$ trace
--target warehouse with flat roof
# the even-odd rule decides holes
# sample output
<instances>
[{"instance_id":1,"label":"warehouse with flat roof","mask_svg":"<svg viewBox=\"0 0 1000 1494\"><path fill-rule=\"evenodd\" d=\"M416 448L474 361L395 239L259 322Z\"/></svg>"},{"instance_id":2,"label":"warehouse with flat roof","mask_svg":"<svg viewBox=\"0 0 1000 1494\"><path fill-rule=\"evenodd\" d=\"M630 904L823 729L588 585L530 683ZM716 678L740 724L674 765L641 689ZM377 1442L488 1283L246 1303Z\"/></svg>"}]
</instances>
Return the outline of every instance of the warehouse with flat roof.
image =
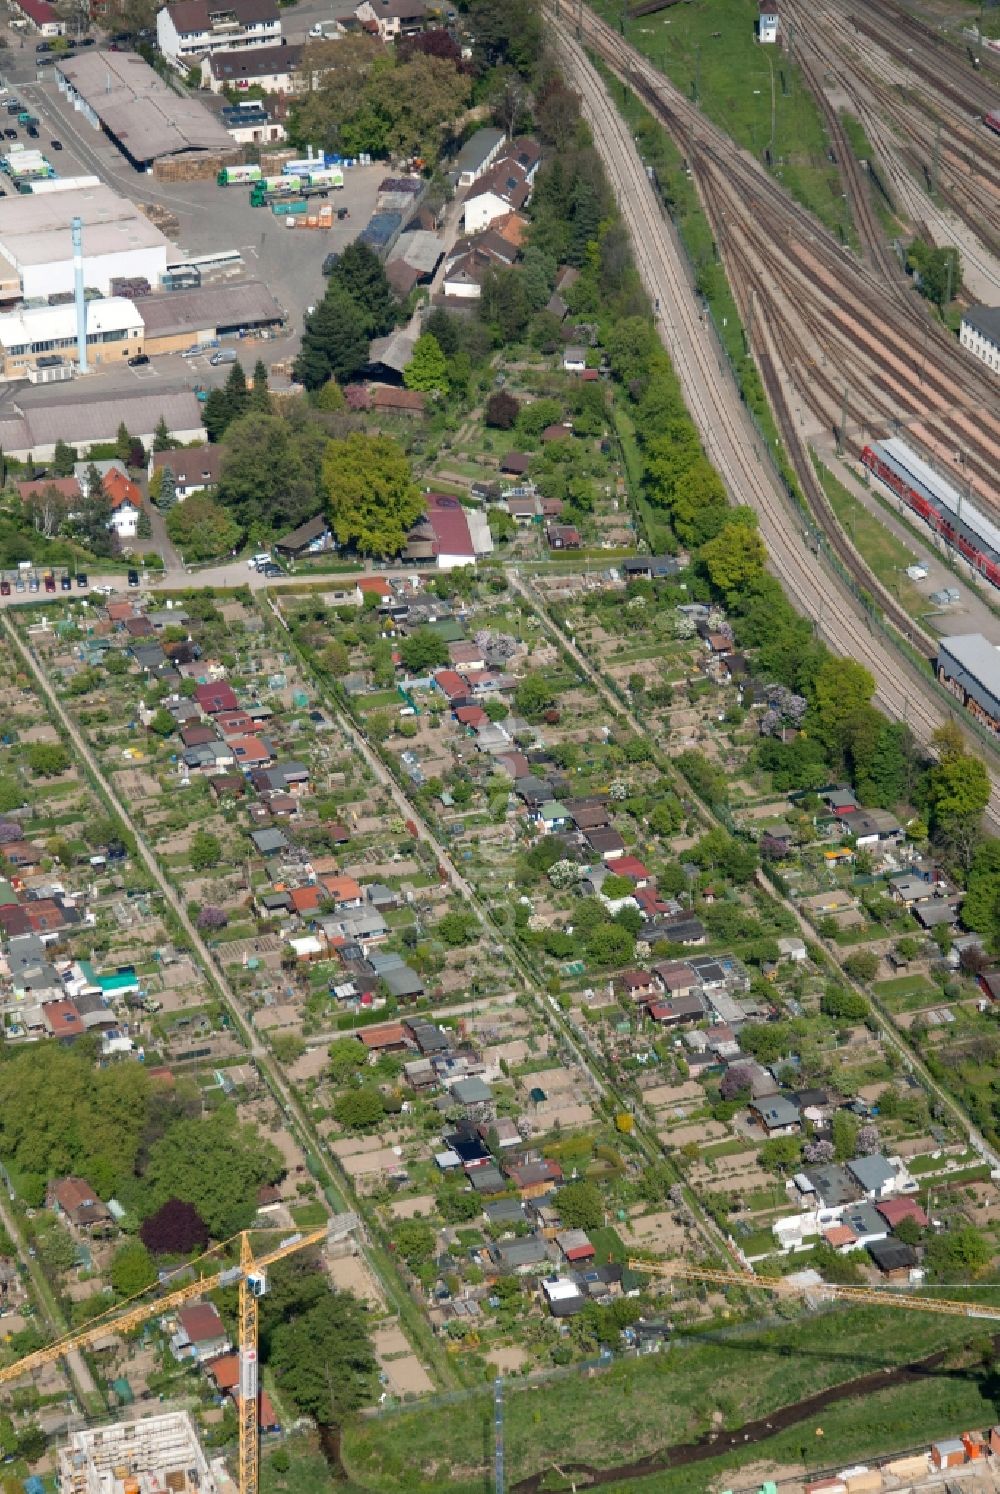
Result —
<instances>
[{"instance_id":1,"label":"warehouse with flat roof","mask_svg":"<svg viewBox=\"0 0 1000 1494\"><path fill-rule=\"evenodd\" d=\"M17 278L20 296L27 300L74 291L74 275L70 224L78 216L83 224L84 279L86 287L108 295L112 278L142 278L157 286L174 249L165 236L130 201L103 185L56 193L0 198L0 255L10 270L6 278Z\"/></svg>"},{"instance_id":2,"label":"warehouse with flat roof","mask_svg":"<svg viewBox=\"0 0 1000 1494\"><path fill-rule=\"evenodd\" d=\"M57 441L62 440L75 447L82 456L95 445L115 439L120 422L150 450L159 419L163 418L172 437L184 444L206 441L202 407L192 389L175 386L161 387L158 380L156 391L120 389L103 393L73 385L56 390L31 389L0 406L0 447L10 457L46 462L53 458Z\"/></svg>"},{"instance_id":3,"label":"warehouse with flat roof","mask_svg":"<svg viewBox=\"0 0 1000 1494\"><path fill-rule=\"evenodd\" d=\"M169 157L199 155L231 161L243 158L220 121L196 98L177 96L147 63L132 52L95 51L58 61L54 68L58 88L95 129L102 129L137 170L148 170L157 161Z\"/></svg>"},{"instance_id":4,"label":"warehouse with flat roof","mask_svg":"<svg viewBox=\"0 0 1000 1494\"><path fill-rule=\"evenodd\" d=\"M972 714L992 731L1000 735L1000 650L980 633L942 638L938 645L937 668L938 678L963 704Z\"/></svg>"},{"instance_id":5,"label":"warehouse with flat roof","mask_svg":"<svg viewBox=\"0 0 1000 1494\"><path fill-rule=\"evenodd\" d=\"M258 281L212 285L153 296L136 297L135 305L145 328L144 350L151 355L181 351L194 344L211 342L220 337L245 331L269 329L281 326L285 319L284 313L265 285Z\"/></svg>"}]
</instances>

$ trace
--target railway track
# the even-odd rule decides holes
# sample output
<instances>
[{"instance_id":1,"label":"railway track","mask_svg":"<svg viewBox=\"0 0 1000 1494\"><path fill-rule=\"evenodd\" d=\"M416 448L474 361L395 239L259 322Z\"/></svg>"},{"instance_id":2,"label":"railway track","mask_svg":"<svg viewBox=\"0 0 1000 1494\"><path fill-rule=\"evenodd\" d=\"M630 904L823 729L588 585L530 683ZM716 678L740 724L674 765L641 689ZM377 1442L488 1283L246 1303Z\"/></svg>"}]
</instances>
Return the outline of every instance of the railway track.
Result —
<instances>
[{"instance_id":1,"label":"railway track","mask_svg":"<svg viewBox=\"0 0 1000 1494\"><path fill-rule=\"evenodd\" d=\"M579 18L584 38L662 120L692 166L718 240L725 219L739 237L767 254L767 276L781 292L781 314L800 319L806 347L805 322L819 329L818 361L828 360L841 392L834 409L824 382L807 379L798 387L801 399L826 429L837 426L844 387L850 388L852 405L866 429L883 434L902 424L951 477L962 453L961 474L985 509L1000 515L1000 428L994 416L995 390L988 375L910 297L888 298L882 276L854 258L751 157L740 150L638 52L585 7ZM745 294L740 307L746 320L753 316Z\"/></svg>"},{"instance_id":2,"label":"railway track","mask_svg":"<svg viewBox=\"0 0 1000 1494\"><path fill-rule=\"evenodd\" d=\"M937 193L957 217L995 254L1000 253L1000 152L979 121L979 115L996 106L998 94L994 86L956 58L953 49L942 43L927 52L918 29L915 46L904 45L910 34L902 20L893 33L860 14L846 15L831 6L805 7L800 0L789 0L786 11L800 53L804 36L806 48L821 58L826 71L835 77L868 127L876 104L881 118L889 118L904 142L894 151L906 160L909 174ZM969 88L976 89L974 106Z\"/></svg>"},{"instance_id":3,"label":"railway track","mask_svg":"<svg viewBox=\"0 0 1000 1494\"><path fill-rule=\"evenodd\" d=\"M734 502L749 503L756 509L773 570L799 611L811 618L832 649L865 665L876 679L876 698L889 716L908 722L918 741L929 748L934 729L946 718L963 724L964 713L940 699L926 675L905 660L867 617L859 615L856 601L808 546L804 516L794 508L781 487L735 389L720 350L699 318L696 298L660 204L636 154L633 140L569 24L555 13L553 29L620 200L623 217L632 237L637 267L648 294L664 308L659 330L681 381L688 406L706 447ZM994 786L986 817L991 827L1000 828L1000 791ZM628 60L618 55L612 69L630 83Z\"/></svg>"},{"instance_id":4,"label":"railway track","mask_svg":"<svg viewBox=\"0 0 1000 1494\"><path fill-rule=\"evenodd\" d=\"M881 225L872 205L869 189L869 181L851 147L839 114L829 98L818 67L813 61L802 42L803 28L798 28L793 55L824 117L828 134L847 192L853 220L858 230L864 254L875 271L882 274L893 293L898 295L906 284L900 264L887 244Z\"/></svg>"}]
</instances>

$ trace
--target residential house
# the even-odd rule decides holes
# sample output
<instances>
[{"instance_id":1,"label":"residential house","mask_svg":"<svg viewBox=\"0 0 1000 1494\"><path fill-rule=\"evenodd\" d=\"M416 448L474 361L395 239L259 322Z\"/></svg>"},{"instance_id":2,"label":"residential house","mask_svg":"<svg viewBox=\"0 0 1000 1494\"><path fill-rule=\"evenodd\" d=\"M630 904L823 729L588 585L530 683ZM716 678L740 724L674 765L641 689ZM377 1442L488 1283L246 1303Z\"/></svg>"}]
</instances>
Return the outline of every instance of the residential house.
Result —
<instances>
[{"instance_id":1,"label":"residential house","mask_svg":"<svg viewBox=\"0 0 1000 1494\"><path fill-rule=\"evenodd\" d=\"M47 0L14 0L13 8L32 33L48 38L64 35L65 24L60 18L54 6Z\"/></svg>"},{"instance_id":2,"label":"residential house","mask_svg":"<svg viewBox=\"0 0 1000 1494\"><path fill-rule=\"evenodd\" d=\"M218 1310L211 1302L197 1302L184 1305L176 1314L176 1328L171 1338L171 1348L176 1358L195 1360L199 1365L231 1351L232 1345Z\"/></svg>"},{"instance_id":3,"label":"residential house","mask_svg":"<svg viewBox=\"0 0 1000 1494\"><path fill-rule=\"evenodd\" d=\"M705 1014L705 1007L700 996L695 993L651 1001L647 1008L648 1015L655 1021L666 1026L678 1026L684 1023L701 1021Z\"/></svg>"},{"instance_id":4,"label":"residential house","mask_svg":"<svg viewBox=\"0 0 1000 1494\"><path fill-rule=\"evenodd\" d=\"M156 17L156 41L160 53L178 71L185 72L213 53L275 46L281 39L281 18L276 0L175 0L160 9Z\"/></svg>"},{"instance_id":5,"label":"residential house","mask_svg":"<svg viewBox=\"0 0 1000 1494\"><path fill-rule=\"evenodd\" d=\"M238 700L231 686L224 679L198 684L195 689L193 698L204 713L208 715L216 715L225 712L238 710Z\"/></svg>"},{"instance_id":6,"label":"residential house","mask_svg":"<svg viewBox=\"0 0 1000 1494\"><path fill-rule=\"evenodd\" d=\"M92 1186L82 1178L70 1176L55 1180L48 1185L46 1197L47 1206L65 1219L75 1233L93 1238L104 1238L114 1233L116 1227L112 1216L105 1204L100 1200Z\"/></svg>"},{"instance_id":7,"label":"residential house","mask_svg":"<svg viewBox=\"0 0 1000 1494\"><path fill-rule=\"evenodd\" d=\"M642 1003L651 999L655 993L656 985L654 978L650 973L639 969L628 969L622 973L619 979L625 995L638 1003Z\"/></svg>"},{"instance_id":8,"label":"residential house","mask_svg":"<svg viewBox=\"0 0 1000 1494\"><path fill-rule=\"evenodd\" d=\"M427 10L424 0L363 0L355 9L354 13L363 30L376 34L383 43L390 43L400 36L412 35L421 32L425 23Z\"/></svg>"},{"instance_id":9,"label":"residential house","mask_svg":"<svg viewBox=\"0 0 1000 1494\"><path fill-rule=\"evenodd\" d=\"M217 485L227 450L222 444L165 451L153 451L150 456L149 467L149 477L168 466L174 475L176 496L181 501L192 493L204 491ZM222 54L212 59L206 58L203 67L210 62L221 61L222 57L232 55L250 58L252 53ZM282 53L297 50L293 48L281 48Z\"/></svg>"},{"instance_id":10,"label":"residential house","mask_svg":"<svg viewBox=\"0 0 1000 1494\"><path fill-rule=\"evenodd\" d=\"M896 1165L884 1156L877 1154L872 1156L858 1157L846 1163L847 1170L867 1198L877 1203L914 1188L913 1180L900 1163Z\"/></svg>"},{"instance_id":11,"label":"residential house","mask_svg":"<svg viewBox=\"0 0 1000 1494\"><path fill-rule=\"evenodd\" d=\"M287 559L298 560L310 554L320 554L333 548L333 536L325 516L319 515L302 524L276 541L274 545L275 552Z\"/></svg>"},{"instance_id":12,"label":"residential house","mask_svg":"<svg viewBox=\"0 0 1000 1494\"><path fill-rule=\"evenodd\" d=\"M564 1179L562 1170L556 1162L548 1159L515 1164L508 1164L505 1168L508 1177L523 1199L535 1199L547 1193Z\"/></svg>"},{"instance_id":13,"label":"residential house","mask_svg":"<svg viewBox=\"0 0 1000 1494\"><path fill-rule=\"evenodd\" d=\"M455 160L453 171L458 188L470 187L481 178L500 155L506 143L506 135L502 130L490 127L485 127L476 131L462 146Z\"/></svg>"},{"instance_id":14,"label":"residential house","mask_svg":"<svg viewBox=\"0 0 1000 1494\"><path fill-rule=\"evenodd\" d=\"M527 1236L507 1242L502 1242L491 1247L491 1253L496 1263L502 1270L517 1275L539 1274L540 1268L548 1266L550 1258L547 1241L539 1236Z\"/></svg>"},{"instance_id":15,"label":"residential house","mask_svg":"<svg viewBox=\"0 0 1000 1494\"><path fill-rule=\"evenodd\" d=\"M565 1260L571 1264L578 1265L596 1259L596 1250L583 1229L567 1229L557 1233L555 1237L556 1243L561 1251Z\"/></svg>"},{"instance_id":16,"label":"residential house","mask_svg":"<svg viewBox=\"0 0 1000 1494\"><path fill-rule=\"evenodd\" d=\"M485 230L494 222L524 207L530 198L532 177L512 155L504 155L471 187L466 197L463 210L463 221L466 233L473 234Z\"/></svg>"},{"instance_id":17,"label":"residential house","mask_svg":"<svg viewBox=\"0 0 1000 1494\"><path fill-rule=\"evenodd\" d=\"M268 94L289 94L299 91L303 86L300 68L303 51L302 44L282 44L211 53L201 59L201 87L218 95L230 89L240 93L256 87ZM167 457L183 453L166 453Z\"/></svg>"},{"instance_id":18,"label":"residential house","mask_svg":"<svg viewBox=\"0 0 1000 1494\"><path fill-rule=\"evenodd\" d=\"M917 1201L911 1197L895 1197L877 1201L875 1205L878 1212L892 1230L905 1219L911 1219L921 1230L929 1226L929 1218Z\"/></svg>"},{"instance_id":19,"label":"residential house","mask_svg":"<svg viewBox=\"0 0 1000 1494\"><path fill-rule=\"evenodd\" d=\"M791 1136L801 1129L801 1117L798 1106L790 1097L780 1094L772 1094L753 1100L749 1107L750 1116L767 1132L768 1136Z\"/></svg>"},{"instance_id":20,"label":"residential house","mask_svg":"<svg viewBox=\"0 0 1000 1494\"><path fill-rule=\"evenodd\" d=\"M111 507L111 516L107 524L115 533L120 541L127 541L136 538L142 506L141 490L124 472L113 467L103 475L102 487Z\"/></svg>"}]
</instances>

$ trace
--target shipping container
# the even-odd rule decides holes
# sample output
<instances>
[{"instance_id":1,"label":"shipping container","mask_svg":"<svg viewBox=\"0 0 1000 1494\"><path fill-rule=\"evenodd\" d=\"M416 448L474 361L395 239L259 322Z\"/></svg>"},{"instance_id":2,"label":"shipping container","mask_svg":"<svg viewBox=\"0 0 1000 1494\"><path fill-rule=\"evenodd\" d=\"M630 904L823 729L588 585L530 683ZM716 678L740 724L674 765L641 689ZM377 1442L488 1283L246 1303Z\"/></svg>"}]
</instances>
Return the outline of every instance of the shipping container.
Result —
<instances>
[{"instance_id":1,"label":"shipping container","mask_svg":"<svg viewBox=\"0 0 1000 1494\"><path fill-rule=\"evenodd\" d=\"M278 200L271 203L271 212L277 216L284 216L306 214L308 210L308 203L300 198Z\"/></svg>"},{"instance_id":2,"label":"shipping container","mask_svg":"<svg viewBox=\"0 0 1000 1494\"><path fill-rule=\"evenodd\" d=\"M259 165L240 164L224 167L217 173L217 184L224 187L234 185L247 185L261 181L262 171Z\"/></svg>"}]
</instances>

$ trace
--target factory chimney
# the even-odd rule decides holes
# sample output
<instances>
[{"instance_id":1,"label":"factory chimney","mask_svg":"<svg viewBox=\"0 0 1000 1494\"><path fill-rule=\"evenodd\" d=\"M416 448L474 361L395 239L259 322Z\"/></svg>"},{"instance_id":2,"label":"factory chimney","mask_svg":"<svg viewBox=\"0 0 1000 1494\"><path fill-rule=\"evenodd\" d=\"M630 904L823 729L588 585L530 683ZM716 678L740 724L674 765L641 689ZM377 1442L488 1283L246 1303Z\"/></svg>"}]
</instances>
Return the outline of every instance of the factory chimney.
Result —
<instances>
[{"instance_id":1,"label":"factory chimney","mask_svg":"<svg viewBox=\"0 0 1000 1494\"><path fill-rule=\"evenodd\" d=\"M77 216L72 219L71 228L74 268L77 340L79 371L82 375L88 372L87 354L86 303L84 289L84 273L82 239L82 220Z\"/></svg>"}]
</instances>

